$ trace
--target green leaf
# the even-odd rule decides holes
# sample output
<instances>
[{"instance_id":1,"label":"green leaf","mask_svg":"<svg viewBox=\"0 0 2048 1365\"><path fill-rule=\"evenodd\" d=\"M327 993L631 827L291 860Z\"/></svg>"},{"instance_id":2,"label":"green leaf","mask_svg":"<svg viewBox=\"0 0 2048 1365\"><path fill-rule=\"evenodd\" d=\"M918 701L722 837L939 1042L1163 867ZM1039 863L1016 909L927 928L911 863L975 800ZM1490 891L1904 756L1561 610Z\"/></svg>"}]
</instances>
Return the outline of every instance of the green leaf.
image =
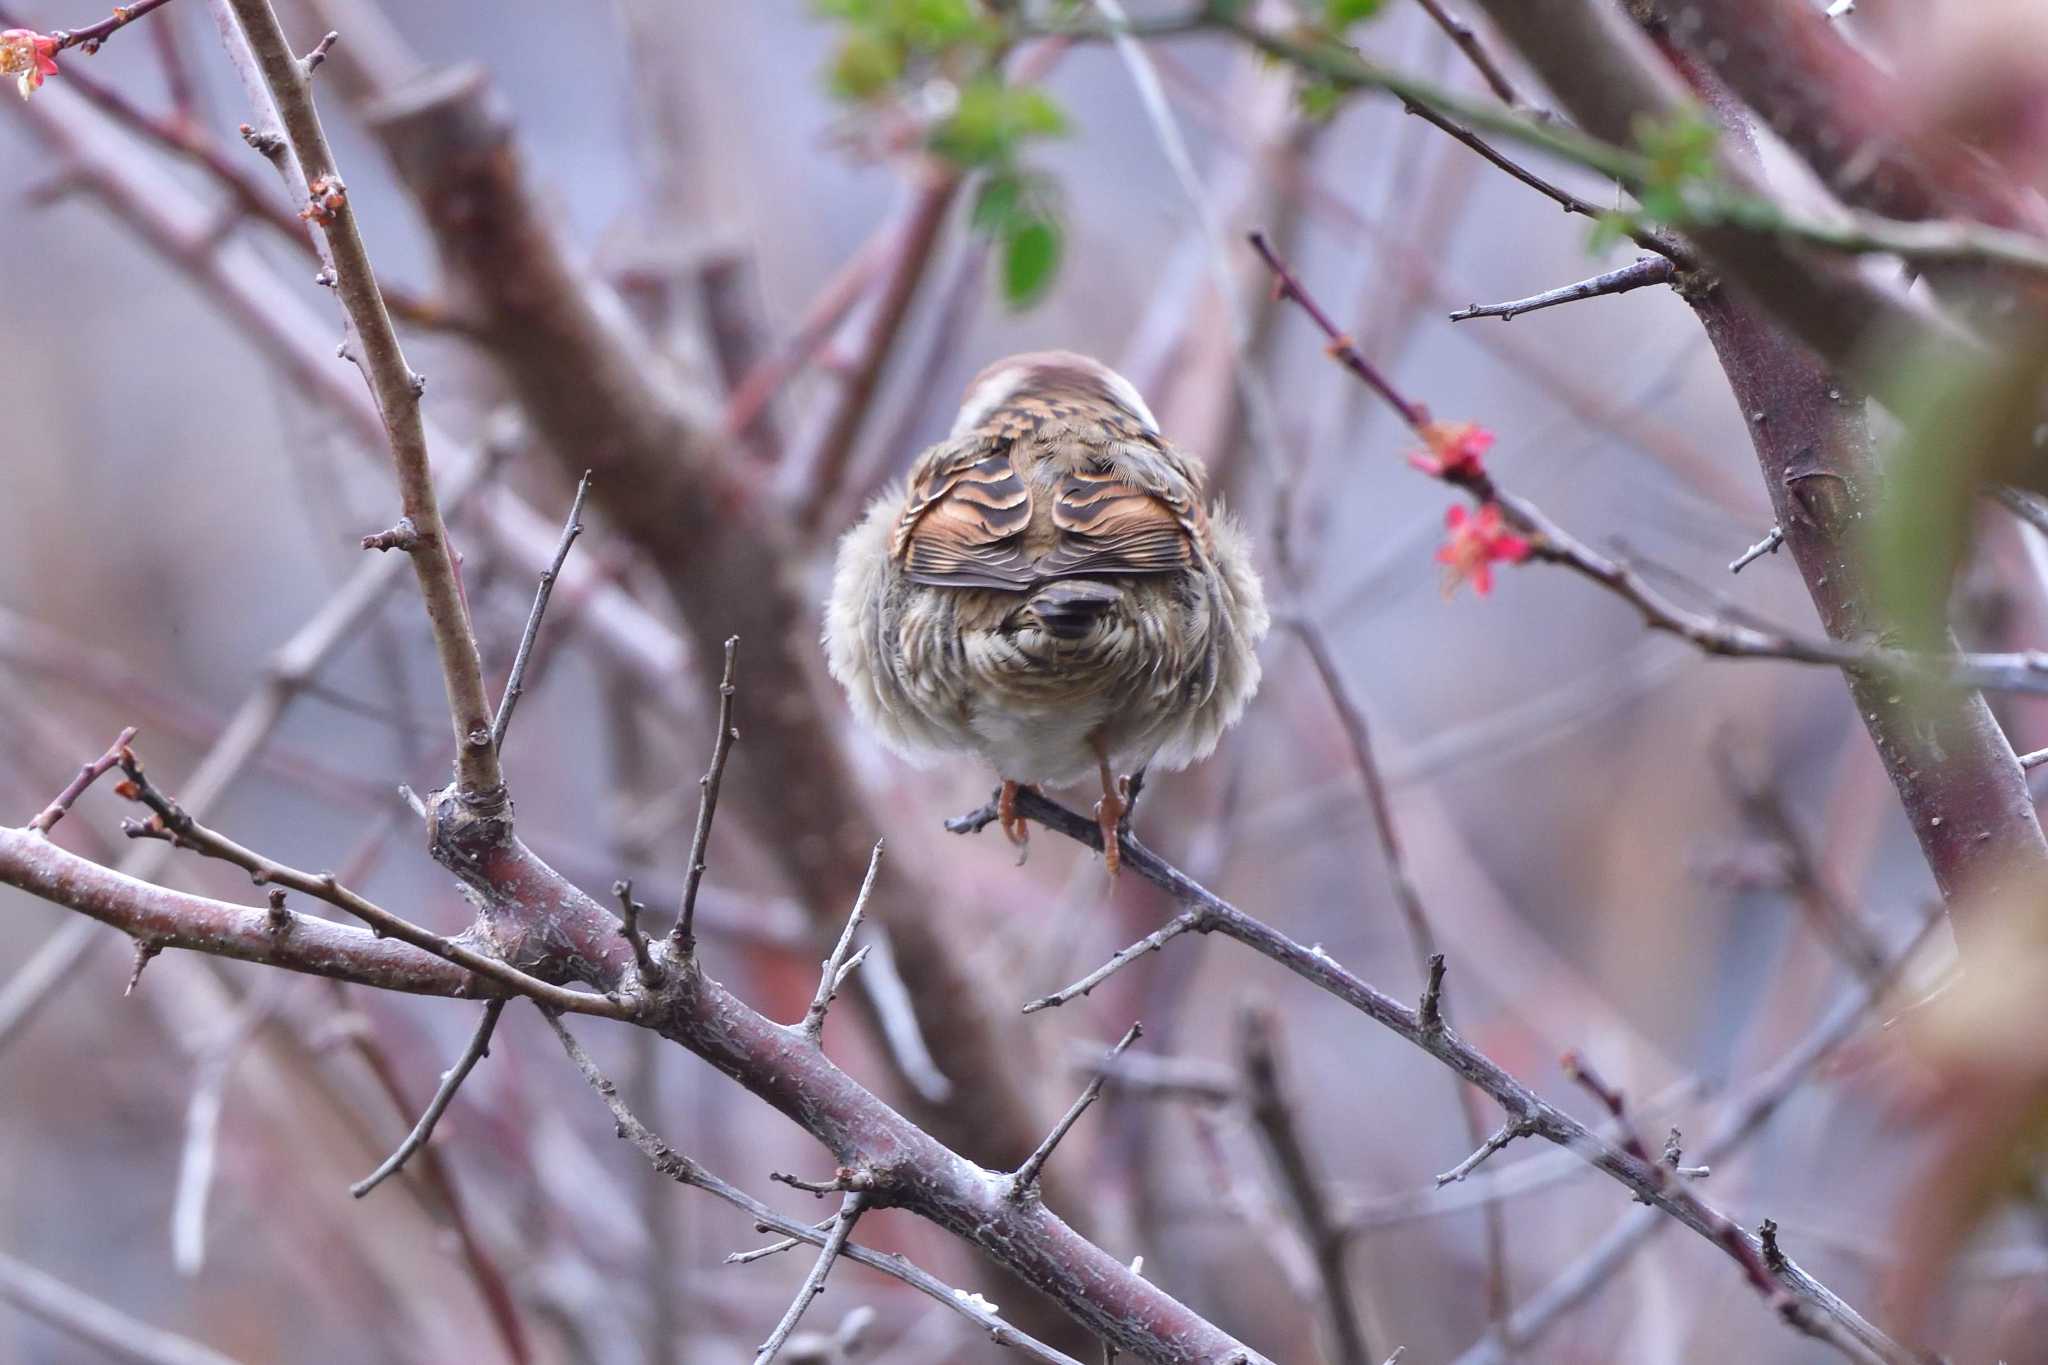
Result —
<instances>
[{"instance_id":1,"label":"green leaf","mask_svg":"<svg viewBox=\"0 0 2048 1365\"><path fill-rule=\"evenodd\" d=\"M973 204L970 221L976 231L991 237L1005 236L1019 218L1025 188L1021 176L1013 172L997 172L989 175L982 183Z\"/></svg>"},{"instance_id":2,"label":"green leaf","mask_svg":"<svg viewBox=\"0 0 2048 1365\"><path fill-rule=\"evenodd\" d=\"M1382 0L1324 0L1323 8L1326 22L1333 31L1341 32L1352 24L1374 17L1381 8Z\"/></svg>"},{"instance_id":3,"label":"green leaf","mask_svg":"<svg viewBox=\"0 0 2048 1365\"><path fill-rule=\"evenodd\" d=\"M894 45L871 32L856 30L847 35L836 53L828 73L828 84L833 93L845 99L863 101L875 98L888 90L902 75L902 54Z\"/></svg>"},{"instance_id":4,"label":"green leaf","mask_svg":"<svg viewBox=\"0 0 2048 1365\"><path fill-rule=\"evenodd\" d=\"M1063 249L1063 233L1056 221L1048 217L1028 219L1003 240L1002 284L1005 301L1013 309L1025 309L1040 300L1050 287L1057 272Z\"/></svg>"},{"instance_id":5,"label":"green leaf","mask_svg":"<svg viewBox=\"0 0 2048 1365\"><path fill-rule=\"evenodd\" d=\"M1334 84L1323 80L1307 79L1297 86L1296 95L1297 103L1303 117L1314 122L1324 122L1333 117L1341 106L1344 92Z\"/></svg>"},{"instance_id":6,"label":"green leaf","mask_svg":"<svg viewBox=\"0 0 2048 1365\"><path fill-rule=\"evenodd\" d=\"M991 166L1009 161L1024 140L1061 134L1066 130L1065 115L1041 89L1005 86L993 78L982 78L963 88L954 114L934 129L929 142L934 151L964 167Z\"/></svg>"},{"instance_id":7,"label":"green leaf","mask_svg":"<svg viewBox=\"0 0 2048 1365\"><path fill-rule=\"evenodd\" d=\"M1599 254L1607 250L1624 238L1634 225L1629 215L1623 213L1610 211L1601 214L1594 222L1588 241L1589 254Z\"/></svg>"}]
</instances>

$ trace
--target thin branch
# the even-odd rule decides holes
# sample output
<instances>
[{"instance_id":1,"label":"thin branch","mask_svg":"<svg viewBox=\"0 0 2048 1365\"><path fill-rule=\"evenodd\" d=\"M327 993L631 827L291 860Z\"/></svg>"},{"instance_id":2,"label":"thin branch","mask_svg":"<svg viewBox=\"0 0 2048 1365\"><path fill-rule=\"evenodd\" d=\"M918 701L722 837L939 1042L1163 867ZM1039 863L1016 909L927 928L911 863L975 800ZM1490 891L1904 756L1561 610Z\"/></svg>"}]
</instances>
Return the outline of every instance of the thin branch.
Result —
<instances>
[{"instance_id":1,"label":"thin branch","mask_svg":"<svg viewBox=\"0 0 2048 1365\"><path fill-rule=\"evenodd\" d=\"M0 1253L0 1299L75 1339L134 1365L238 1365L233 1359L203 1345L136 1320L116 1308L7 1255Z\"/></svg>"},{"instance_id":2,"label":"thin branch","mask_svg":"<svg viewBox=\"0 0 2048 1365\"><path fill-rule=\"evenodd\" d=\"M1434 1057L1532 1126L1534 1135L1580 1154L1590 1165L1732 1254L1711 1211L1693 1194L1679 1201L1664 1190L1667 1170L1601 1138L1584 1124L1546 1101L1448 1026L1426 1029L1416 1013L1345 969L1325 951L1304 945L1212 893L1125 831L1119 837L1124 867L1164 890L1194 918L1193 931L1223 934L1268 957ZM1788 1260L1780 1278L1805 1321L1821 1315L1892 1365L1911 1365L1914 1357L1818 1280ZM1098 851L1102 834L1092 820L1026 788L1016 798L1017 814ZM960 832L983 827L994 819L986 810L947 823Z\"/></svg>"},{"instance_id":3,"label":"thin branch","mask_svg":"<svg viewBox=\"0 0 2048 1365\"><path fill-rule=\"evenodd\" d=\"M1672 283L1678 274L1678 267L1667 257L1651 256L1573 284L1556 288L1528 297L1495 304L1475 304L1447 315L1452 322L1495 316L1505 322L1520 314L1593 298L1625 293L1639 288Z\"/></svg>"},{"instance_id":4,"label":"thin branch","mask_svg":"<svg viewBox=\"0 0 2048 1365\"><path fill-rule=\"evenodd\" d=\"M1525 104L1515 87L1505 74L1500 64L1479 40L1475 30L1459 17L1446 10L1439 0L1418 0L1421 6L1437 26L1443 30L1480 75L1497 98L1511 108L1524 108Z\"/></svg>"},{"instance_id":5,"label":"thin branch","mask_svg":"<svg viewBox=\"0 0 2048 1365\"><path fill-rule=\"evenodd\" d=\"M1425 1030L1443 1027L1442 989L1446 961L1408 864L1364 708L1353 695L1321 630L1307 617L1295 617L1291 624L1303 643L1343 729L1362 782L1382 861L1424 982L1416 1016ZM1489 1312L1493 1321L1503 1318L1511 1306L1504 1216L1497 1205L1489 1205L1483 1214ZM1478 1144L1487 1130L1483 1099L1475 1092L1454 1079L1454 1099L1469 1143Z\"/></svg>"},{"instance_id":6,"label":"thin branch","mask_svg":"<svg viewBox=\"0 0 2048 1365\"><path fill-rule=\"evenodd\" d=\"M307 219L320 229L326 262L349 325L345 346L368 382L383 420L397 475L403 512L418 534L409 556L423 594L440 664L457 747L456 777L463 794L487 801L501 799L502 780L479 654L457 576L454 553L435 492L420 399L424 383L407 363L379 286L346 188L314 107L308 77L288 43L269 0L218 0L239 39L228 44L258 110L259 131L266 105L275 112L284 140L279 165L293 194L307 197Z\"/></svg>"},{"instance_id":7,"label":"thin branch","mask_svg":"<svg viewBox=\"0 0 2048 1365\"><path fill-rule=\"evenodd\" d=\"M1040 1144L1010 1178L1007 1184L1009 1199L1021 1202L1035 1192L1039 1174L1059 1143L1100 1095L1106 1083L1106 1075L1098 1073L1088 1083L1082 1093ZM1105 1064L1113 1064L1142 1034L1142 1024L1134 1023L1106 1055Z\"/></svg>"},{"instance_id":8,"label":"thin branch","mask_svg":"<svg viewBox=\"0 0 2048 1365\"><path fill-rule=\"evenodd\" d=\"M385 1161L368 1176L350 1186L350 1193L357 1199L363 1198L388 1177L398 1172L412 1155L426 1144L459 1088L474 1068L489 1052L489 1045L505 1004L504 1000L491 1000L485 1006L483 1014L468 1044L454 1066L445 1073L432 1099L413 1128Z\"/></svg>"},{"instance_id":9,"label":"thin branch","mask_svg":"<svg viewBox=\"0 0 2048 1365\"><path fill-rule=\"evenodd\" d=\"M829 1240L823 1225L815 1226L785 1217L667 1145L638 1119L619 1097L615 1085L599 1070L589 1055L554 1015L543 1011L578 1070L610 1109L618 1136L638 1149L661 1173L682 1184L705 1191L752 1216L759 1227L820 1248ZM1044 1365L1082 1365L1078 1360L1033 1339L1002 1320L992 1309L978 1305L978 1297L948 1286L899 1255L879 1253L849 1242L840 1253L846 1258L888 1274L972 1322L999 1344L1016 1349Z\"/></svg>"},{"instance_id":10,"label":"thin branch","mask_svg":"<svg viewBox=\"0 0 2048 1365\"><path fill-rule=\"evenodd\" d=\"M1078 997L1087 995L1111 975L1148 953L1157 951L1179 935L1200 928L1200 917L1192 912L1184 912L1166 924L1118 952L1102 965L1065 988L1030 1001L1021 1008L1026 1014L1061 1006ZM948 822L955 832L965 832Z\"/></svg>"},{"instance_id":11,"label":"thin branch","mask_svg":"<svg viewBox=\"0 0 2048 1365\"><path fill-rule=\"evenodd\" d=\"M1327 1319L1334 1365L1370 1365L1372 1356L1351 1290L1347 1264L1349 1240L1316 1173L1292 1111L1283 1092L1274 1040L1275 1023L1269 1011L1255 1007L1246 1009L1240 1021L1240 1054L1250 1120L1276 1175L1315 1265L1319 1288L1316 1301Z\"/></svg>"},{"instance_id":12,"label":"thin branch","mask_svg":"<svg viewBox=\"0 0 2048 1365\"><path fill-rule=\"evenodd\" d=\"M1751 563L1767 554L1775 554L1783 546L1785 539L1782 527L1774 525L1767 534L1729 564L1729 573L1736 574Z\"/></svg>"},{"instance_id":13,"label":"thin branch","mask_svg":"<svg viewBox=\"0 0 2048 1365\"><path fill-rule=\"evenodd\" d=\"M1485 1161L1518 1138L1534 1135L1533 1129L1525 1120L1511 1119L1492 1134L1474 1151L1449 1170L1434 1177L1437 1188L1463 1180Z\"/></svg>"},{"instance_id":14,"label":"thin branch","mask_svg":"<svg viewBox=\"0 0 2048 1365\"><path fill-rule=\"evenodd\" d=\"M137 729L131 726L124 729L106 752L96 759L84 764L66 787L40 812L23 827L47 835L68 812L77 799L101 776L118 764L122 753L136 736Z\"/></svg>"},{"instance_id":15,"label":"thin branch","mask_svg":"<svg viewBox=\"0 0 2048 1365\"><path fill-rule=\"evenodd\" d=\"M115 6L110 17L79 29L53 31L49 36L55 40L59 50L76 47L88 55L95 54L108 38L120 29L162 7L169 0L137 0L132 4Z\"/></svg>"},{"instance_id":16,"label":"thin branch","mask_svg":"<svg viewBox=\"0 0 2048 1365\"><path fill-rule=\"evenodd\" d=\"M123 830L134 838L158 838L244 868L258 885L279 885L315 897L357 916L377 934L393 937L486 978L512 992L570 1012L613 1018L629 1018L630 1010L619 1001L547 983L506 962L410 922L339 884L332 874L313 874L289 867L241 845L198 822L150 782L139 760L130 749L119 760L127 780L120 793L147 806L154 813L149 821L127 821Z\"/></svg>"},{"instance_id":17,"label":"thin branch","mask_svg":"<svg viewBox=\"0 0 2048 1365\"><path fill-rule=\"evenodd\" d=\"M818 987L799 1027L802 1034L815 1045L820 1041L828 1009L844 981L869 953L865 946L849 956L853 939L862 922L875 885L884 844L879 839L874 846L865 877L843 930L832 951L824 961Z\"/></svg>"},{"instance_id":18,"label":"thin branch","mask_svg":"<svg viewBox=\"0 0 2048 1365\"><path fill-rule=\"evenodd\" d=\"M1733 658L1773 659L1956 689L2048 693L2048 652L1953 654L1897 649L1853 640L1803 637L1685 608L1650 586L1630 563L1598 552L1553 521L1532 502L1502 490L1475 460L1446 467L1433 476L1464 491L1478 503L1498 505L1506 520L1530 540L1529 559L1565 566L1632 606L1648 628L1678 636L1708 655ZM1429 409L1400 393L1336 325L1259 233L1252 233L1251 244L1274 273L1280 297L1296 302L1330 341L1328 353L1388 403L1412 430L1428 439Z\"/></svg>"},{"instance_id":19,"label":"thin branch","mask_svg":"<svg viewBox=\"0 0 2048 1365\"><path fill-rule=\"evenodd\" d=\"M736 688L735 675L738 637L725 640L723 670L718 690L719 699L716 737L707 773L699 781L700 792L699 807L687 866L678 917L669 937L678 956L687 961L695 950L694 917L698 891L706 866L706 852L727 759L739 733L732 723Z\"/></svg>"},{"instance_id":20,"label":"thin branch","mask_svg":"<svg viewBox=\"0 0 2048 1365\"><path fill-rule=\"evenodd\" d=\"M540 576L534 602L517 648L513 664L491 731L493 748L500 751L515 707L523 691L526 672L543 616L559 574L575 541L582 531L581 514L590 489L591 473L587 469L578 483L570 511L552 560Z\"/></svg>"},{"instance_id":21,"label":"thin branch","mask_svg":"<svg viewBox=\"0 0 2048 1365\"><path fill-rule=\"evenodd\" d=\"M1665 1223L1656 1209L1639 1209L1626 1216L1543 1289L1525 1301L1509 1321L1458 1358L1457 1365L1502 1365L1527 1353L1564 1314L1611 1281L1625 1260ZM1701 1150L1709 1161L1723 1162L1759 1131L1790 1097L1801 1092L1818 1067L1856 1032L1883 991L1860 982L1849 995L1731 1104ZM1887 986L1928 939L1943 917L1932 913L1888 960Z\"/></svg>"},{"instance_id":22,"label":"thin branch","mask_svg":"<svg viewBox=\"0 0 2048 1365\"><path fill-rule=\"evenodd\" d=\"M844 1253L855 1225L867 1206L867 1195L857 1191L846 1195L838 1214L831 1223L829 1233L818 1258L790 1306L771 1334L758 1349L753 1365L767 1365L776 1358L794 1331L812 1300L821 1295L833 1263Z\"/></svg>"}]
</instances>

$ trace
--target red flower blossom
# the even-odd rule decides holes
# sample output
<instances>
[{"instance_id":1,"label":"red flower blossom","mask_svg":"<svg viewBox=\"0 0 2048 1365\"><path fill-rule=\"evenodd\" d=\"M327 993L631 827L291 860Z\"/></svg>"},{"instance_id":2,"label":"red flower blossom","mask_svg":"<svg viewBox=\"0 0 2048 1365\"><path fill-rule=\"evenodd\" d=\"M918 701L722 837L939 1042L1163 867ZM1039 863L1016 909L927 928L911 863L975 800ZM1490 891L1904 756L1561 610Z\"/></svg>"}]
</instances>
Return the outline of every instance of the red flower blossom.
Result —
<instances>
[{"instance_id":1,"label":"red flower blossom","mask_svg":"<svg viewBox=\"0 0 2048 1365\"><path fill-rule=\"evenodd\" d=\"M1415 468L1436 478L1453 480L1484 475L1482 457L1495 441L1494 433L1476 423L1431 421L1420 429L1428 450L1409 455L1409 463Z\"/></svg>"},{"instance_id":2,"label":"red flower blossom","mask_svg":"<svg viewBox=\"0 0 2048 1365\"><path fill-rule=\"evenodd\" d=\"M25 29L8 29L0 32L0 75L16 76L19 93L24 100L42 84L45 77L59 71L54 57L59 45L54 37Z\"/></svg>"},{"instance_id":3,"label":"red flower blossom","mask_svg":"<svg viewBox=\"0 0 2048 1365\"><path fill-rule=\"evenodd\" d=\"M1527 559L1533 548L1529 540L1507 529L1500 506L1489 502L1472 516L1463 504L1449 507L1444 518L1448 537L1435 556L1445 567L1444 594L1450 597L1459 585L1469 581L1478 595L1484 596L1491 592L1493 563L1519 563Z\"/></svg>"}]
</instances>

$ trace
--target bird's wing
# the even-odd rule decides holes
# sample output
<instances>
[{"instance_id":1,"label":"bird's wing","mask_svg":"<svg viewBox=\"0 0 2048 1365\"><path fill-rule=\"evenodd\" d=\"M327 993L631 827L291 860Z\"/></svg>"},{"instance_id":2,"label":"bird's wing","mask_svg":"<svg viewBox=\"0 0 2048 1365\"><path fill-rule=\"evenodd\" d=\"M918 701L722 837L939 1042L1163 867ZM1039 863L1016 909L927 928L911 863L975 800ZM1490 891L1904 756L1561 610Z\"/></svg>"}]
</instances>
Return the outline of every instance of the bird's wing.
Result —
<instances>
[{"instance_id":1,"label":"bird's wing","mask_svg":"<svg viewBox=\"0 0 2048 1365\"><path fill-rule=\"evenodd\" d=\"M912 472L906 504L894 530L891 553L912 581L925 585L1020 590L1030 587L1040 575L1025 553L1024 541L1032 513L1030 491L1011 463L1011 441L975 435L934 447L921 456Z\"/></svg>"},{"instance_id":2,"label":"bird's wing","mask_svg":"<svg viewBox=\"0 0 2048 1365\"><path fill-rule=\"evenodd\" d=\"M1205 520L1199 502L1165 480L1148 477L1121 460L1086 463L1060 477L1051 509L1057 539L1053 549L1035 566L1040 576L1047 579L1094 575L1131 575L1179 572L1196 566L1197 548L1206 538Z\"/></svg>"},{"instance_id":3,"label":"bird's wing","mask_svg":"<svg viewBox=\"0 0 2048 1365\"><path fill-rule=\"evenodd\" d=\"M1162 574L1195 568L1207 552L1209 529L1196 483L1157 446L1122 442L1094 448L1038 494L1050 497L1049 514L1033 536L1033 486L1012 463L1020 444L1000 437L974 436L928 450L913 469L909 495L895 533L894 553L909 579L920 584L1022 591L1062 578Z\"/></svg>"}]
</instances>

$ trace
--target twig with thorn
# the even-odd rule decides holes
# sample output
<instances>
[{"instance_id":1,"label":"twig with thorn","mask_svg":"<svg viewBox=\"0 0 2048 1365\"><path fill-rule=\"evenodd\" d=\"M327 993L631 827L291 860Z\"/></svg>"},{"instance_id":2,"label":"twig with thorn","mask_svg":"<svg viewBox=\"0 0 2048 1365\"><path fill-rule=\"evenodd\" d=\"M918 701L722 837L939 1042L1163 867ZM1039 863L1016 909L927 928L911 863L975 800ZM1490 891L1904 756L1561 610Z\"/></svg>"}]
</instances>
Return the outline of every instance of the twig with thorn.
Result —
<instances>
[{"instance_id":1,"label":"twig with thorn","mask_svg":"<svg viewBox=\"0 0 2048 1365\"><path fill-rule=\"evenodd\" d=\"M536 595L517 648L508 681L492 726L491 737L493 748L500 751L514 710L523 692L525 677L542 619L556 582L573 544L583 529L580 518L591 484L591 472L586 470L579 482L568 517L550 564L540 575Z\"/></svg>"},{"instance_id":2,"label":"twig with thorn","mask_svg":"<svg viewBox=\"0 0 2048 1365\"><path fill-rule=\"evenodd\" d=\"M785 1314L767 1340L763 1342L755 1357L754 1365L768 1365L779 1353L795 1329L812 1300L821 1294L832 1266L843 1253L856 1223L866 1208L867 1195L856 1191L846 1196L815 1264Z\"/></svg>"},{"instance_id":3,"label":"twig with thorn","mask_svg":"<svg viewBox=\"0 0 2048 1365\"><path fill-rule=\"evenodd\" d=\"M399 1145L371 1174L350 1186L351 1195L360 1200L386 1179L400 1170L411 1156L426 1144L457 1091L481 1059L488 1055L490 1042L506 1002L493 999L487 1003L475 1031L460 1058L443 1076L440 1084L418 1121Z\"/></svg>"},{"instance_id":4,"label":"twig with thorn","mask_svg":"<svg viewBox=\"0 0 2048 1365\"><path fill-rule=\"evenodd\" d=\"M824 960L817 991L799 1027L804 1036L814 1044L819 1043L829 1007L847 976L858 967L869 951L866 946L849 954L853 939L864 917L876 880L884 844L879 839L873 849L866 874L849 917L830 955Z\"/></svg>"},{"instance_id":5,"label":"twig with thorn","mask_svg":"<svg viewBox=\"0 0 2048 1365\"><path fill-rule=\"evenodd\" d=\"M1106 1083L1106 1074L1098 1073L1089 1082L1079 1097L1046 1137L1010 1178L1008 1190L1010 1199L1020 1202L1034 1193L1040 1172L1056 1147L1100 1095ZM1114 1063L1142 1034L1142 1025L1135 1022L1105 1056L1105 1064Z\"/></svg>"},{"instance_id":6,"label":"twig with thorn","mask_svg":"<svg viewBox=\"0 0 2048 1365\"><path fill-rule=\"evenodd\" d=\"M708 771L700 780L700 800L677 921L669 938L678 953L686 960L694 953L694 914L698 890L706 867L705 856L727 758L738 733L732 723L738 636L725 641L723 670L719 687L717 731Z\"/></svg>"}]
</instances>

